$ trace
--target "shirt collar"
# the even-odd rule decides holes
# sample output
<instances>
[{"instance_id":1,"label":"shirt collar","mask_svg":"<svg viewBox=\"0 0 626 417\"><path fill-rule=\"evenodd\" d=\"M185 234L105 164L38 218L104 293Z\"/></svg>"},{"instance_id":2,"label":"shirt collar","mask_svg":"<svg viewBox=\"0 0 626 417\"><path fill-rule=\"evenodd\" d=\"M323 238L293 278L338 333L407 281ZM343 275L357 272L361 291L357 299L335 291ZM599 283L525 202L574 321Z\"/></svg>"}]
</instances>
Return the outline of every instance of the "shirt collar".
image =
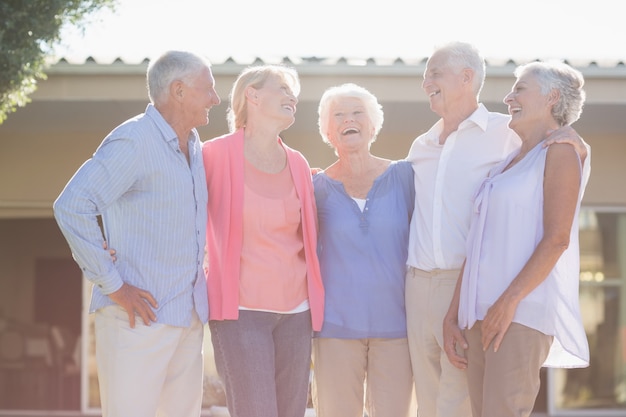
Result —
<instances>
[{"instance_id":1,"label":"shirt collar","mask_svg":"<svg viewBox=\"0 0 626 417\"><path fill-rule=\"evenodd\" d=\"M484 131L486 131L489 119L489 112L485 106L480 102L477 109L465 120L459 125L459 130L465 128L470 124L476 125Z\"/></svg>"},{"instance_id":2,"label":"shirt collar","mask_svg":"<svg viewBox=\"0 0 626 417\"><path fill-rule=\"evenodd\" d=\"M479 103L477 108L468 118L461 122L457 130L459 131L474 125L485 131L486 131L489 119L489 112L485 106L481 103ZM439 138L443 129L443 119L439 119L427 133L426 140L435 144L439 144Z\"/></svg>"},{"instance_id":3,"label":"shirt collar","mask_svg":"<svg viewBox=\"0 0 626 417\"><path fill-rule=\"evenodd\" d=\"M163 138L166 142L170 142L176 140L178 140L177 135L173 128L169 124L163 117L156 107L152 103L148 103L145 114L152 119L155 123Z\"/></svg>"}]
</instances>

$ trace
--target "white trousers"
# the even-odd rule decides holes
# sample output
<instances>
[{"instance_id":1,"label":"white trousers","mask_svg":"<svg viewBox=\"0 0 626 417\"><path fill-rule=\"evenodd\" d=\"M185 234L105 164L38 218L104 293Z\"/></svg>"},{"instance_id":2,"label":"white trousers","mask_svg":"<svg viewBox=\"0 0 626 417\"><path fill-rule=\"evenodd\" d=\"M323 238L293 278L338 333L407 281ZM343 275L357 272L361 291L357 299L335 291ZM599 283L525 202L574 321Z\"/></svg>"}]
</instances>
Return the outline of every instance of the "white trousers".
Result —
<instances>
[{"instance_id":1,"label":"white trousers","mask_svg":"<svg viewBox=\"0 0 626 417\"><path fill-rule=\"evenodd\" d=\"M190 328L178 327L155 323L147 326L137 317L135 328L130 328L127 313L120 307L115 305L100 309L95 313L96 357L103 417L198 417L201 411L203 391L203 358L202 349L204 328L196 313Z\"/></svg>"}]
</instances>

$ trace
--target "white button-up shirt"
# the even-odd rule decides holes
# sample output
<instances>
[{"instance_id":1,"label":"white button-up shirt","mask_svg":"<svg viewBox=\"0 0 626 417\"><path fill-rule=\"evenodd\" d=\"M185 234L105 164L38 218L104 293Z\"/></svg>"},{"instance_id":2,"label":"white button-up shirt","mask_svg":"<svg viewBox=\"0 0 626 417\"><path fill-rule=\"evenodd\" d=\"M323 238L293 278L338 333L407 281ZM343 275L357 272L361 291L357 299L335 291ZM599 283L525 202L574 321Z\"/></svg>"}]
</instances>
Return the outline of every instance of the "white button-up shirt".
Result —
<instances>
[{"instance_id":1,"label":"white button-up shirt","mask_svg":"<svg viewBox=\"0 0 626 417\"><path fill-rule=\"evenodd\" d=\"M509 116L500 113L490 112L481 103L478 109L469 117L460 124L459 128L448 137L443 145L438 142L443 128L443 120L439 121L427 132L415 139L412 145L407 158L412 164L414 170L416 194L415 201L415 209L411 222L408 259L408 265L420 269L429 271L435 269L459 269L464 261L466 252L466 243L472 211L472 199L477 189L493 166L504 159L513 151L519 149L521 142L519 138L508 126Z\"/></svg>"}]
</instances>

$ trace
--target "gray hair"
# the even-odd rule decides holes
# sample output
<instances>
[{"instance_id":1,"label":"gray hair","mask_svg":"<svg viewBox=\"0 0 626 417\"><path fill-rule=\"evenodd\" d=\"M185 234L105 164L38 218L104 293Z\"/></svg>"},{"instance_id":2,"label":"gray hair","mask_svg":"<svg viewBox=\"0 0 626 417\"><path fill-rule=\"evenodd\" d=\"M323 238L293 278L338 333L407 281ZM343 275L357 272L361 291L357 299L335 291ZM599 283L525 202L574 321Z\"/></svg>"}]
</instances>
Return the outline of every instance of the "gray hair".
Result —
<instances>
[{"instance_id":1,"label":"gray hair","mask_svg":"<svg viewBox=\"0 0 626 417\"><path fill-rule=\"evenodd\" d=\"M531 74L535 76L540 86L542 94L547 95L553 90L557 90L560 94L557 102L552 109L552 114L554 118L561 126L570 125L579 119L581 114L586 97L586 93L583 89L584 83L584 79L582 73L564 62L557 61L541 62L537 61L518 66L513 73L518 79L524 75Z\"/></svg>"},{"instance_id":2,"label":"gray hair","mask_svg":"<svg viewBox=\"0 0 626 417\"><path fill-rule=\"evenodd\" d=\"M300 91L300 83L297 71L293 68L280 64L267 64L252 66L247 68L242 71L234 83L230 93L230 105L227 111L227 119L230 131L233 132L246 125L248 116L247 102L246 97L246 88L251 87L257 89L262 88L267 80L272 76L276 76L288 85L293 95L297 97Z\"/></svg>"},{"instance_id":3,"label":"gray hair","mask_svg":"<svg viewBox=\"0 0 626 417\"><path fill-rule=\"evenodd\" d=\"M185 51L170 50L164 53L154 60L150 61L147 71L147 87L150 100L153 104L163 104L167 102L169 88L173 82L179 80L189 84L192 80L192 78L200 73L206 68L210 68L212 64L206 59L193 53Z\"/></svg>"},{"instance_id":4,"label":"gray hair","mask_svg":"<svg viewBox=\"0 0 626 417\"><path fill-rule=\"evenodd\" d=\"M454 41L438 47L435 49L435 53L443 53L447 58L447 64L457 72L467 68L471 69L474 73L473 86L474 92L477 98L478 98L483 87L486 75L486 64L484 58L478 49L471 44L463 42Z\"/></svg>"},{"instance_id":5,"label":"gray hair","mask_svg":"<svg viewBox=\"0 0 626 417\"><path fill-rule=\"evenodd\" d=\"M332 105L342 98L355 98L361 100L365 107L369 118L375 129L374 135L369 144L374 142L383 125L384 115L382 108L377 99L372 93L363 87L352 83L346 83L341 85L328 88L323 94L318 107L318 121L319 131L325 143L330 144L327 133Z\"/></svg>"}]
</instances>

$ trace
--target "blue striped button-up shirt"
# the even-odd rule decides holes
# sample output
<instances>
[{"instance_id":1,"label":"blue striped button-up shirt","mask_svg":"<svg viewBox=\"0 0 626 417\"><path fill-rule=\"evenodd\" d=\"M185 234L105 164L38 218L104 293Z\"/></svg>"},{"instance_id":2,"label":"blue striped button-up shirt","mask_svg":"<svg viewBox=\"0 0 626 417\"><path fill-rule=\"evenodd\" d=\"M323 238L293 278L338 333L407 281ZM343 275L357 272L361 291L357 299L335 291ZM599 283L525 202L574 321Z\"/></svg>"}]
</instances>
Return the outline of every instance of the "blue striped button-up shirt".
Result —
<instances>
[{"instance_id":1,"label":"blue striped button-up shirt","mask_svg":"<svg viewBox=\"0 0 626 417\"><path fill-rule=\"evenodd\" d=\"M124 282L151 292L158 302L157 322L177 326L190 325L194 307L203 322L208 319L208 307L206 281L203 266L205 241L207 190L198 134L194 129L188 139L190 164L180 149L176 133L151 103L144 113L120 125L107 136L91 158L83 164L69 182L54 204L54 212L57 222L86 278L94 283L90 312L113 303L107 295L119 289ZM103 239L116 251L117 260L113 262L108 252L102 249ZM98 215L102 218L103 233L98 222Z\"/></svg>"}]
</instances>

